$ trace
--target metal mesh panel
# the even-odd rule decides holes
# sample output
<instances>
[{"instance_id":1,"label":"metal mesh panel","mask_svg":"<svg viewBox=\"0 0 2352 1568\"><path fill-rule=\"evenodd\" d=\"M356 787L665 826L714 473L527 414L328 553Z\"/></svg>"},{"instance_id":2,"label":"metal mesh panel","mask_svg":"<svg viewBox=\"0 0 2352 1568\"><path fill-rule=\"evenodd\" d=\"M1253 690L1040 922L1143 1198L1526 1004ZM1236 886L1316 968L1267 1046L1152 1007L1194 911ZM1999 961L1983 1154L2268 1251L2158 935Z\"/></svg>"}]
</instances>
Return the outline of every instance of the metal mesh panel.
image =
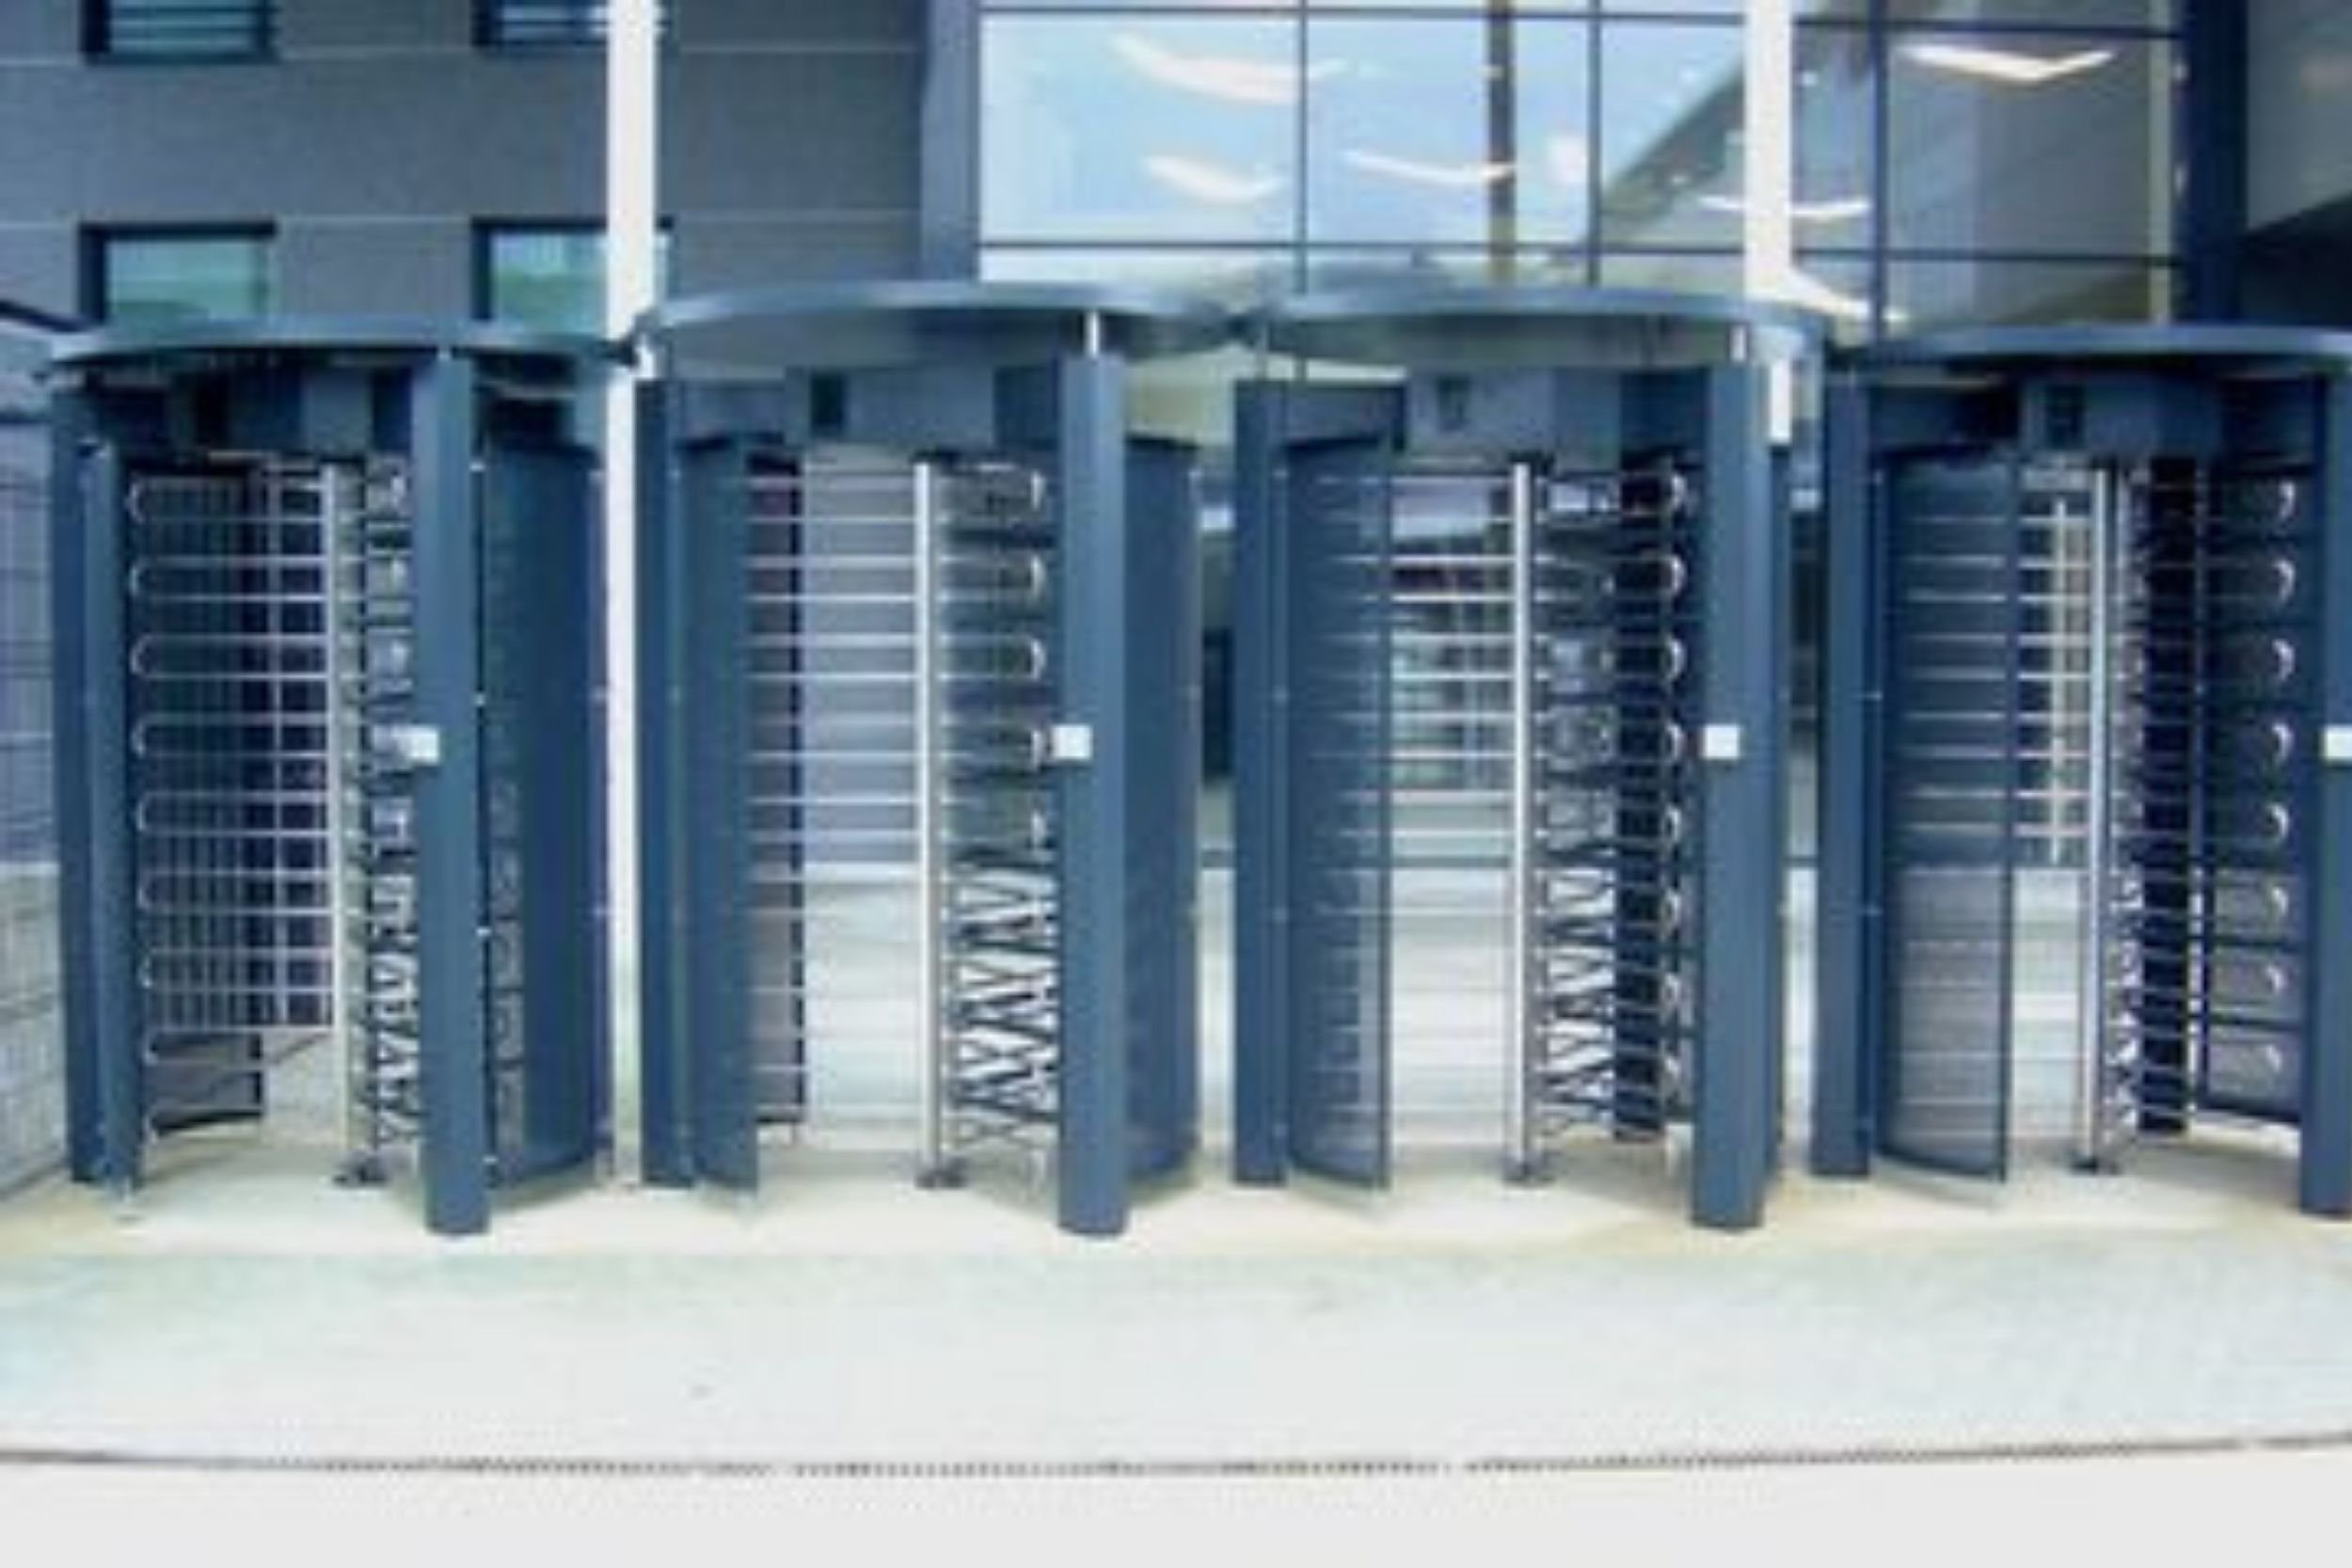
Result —
<instances>
[{"instance_id":1,"label":"metal mesh panel","mask_svg":"<svg viewBox=\"0 0 2352 1568\"><path fill-rule=\"evenodd\" d=\"M341 915L352 1143L356 1156L368 1161L419 1137L421 1114L419 969L420 930L413 754L408 733L416 719L413 668L416 625L410 579L414 519L404 470L388 463L340 486L336 538L340 598L336 673L347 728L341 750L340 832L343 848Z\"/></svg>"},{"instance_id":2,"label":"metal mesh panel","mask_svg":"<svg viewBox=\"0 0 2352 1568\"><path fill-rule=\"evenodd\" d=\"M47 501L44 481L47 432L37 423L13 421L6 387L0 387L0 1191L54 1167L64 1157L63 1060L57 940L56 844L54 792Z\"/></svg>"},{"instance_id":3,"label":"metal mesh panel","mask_svg":"<svg viewBox=\"0 0 2352 1568\"><path fill-rule=\"evenodd\" d=\"M2137 1115L2169 1125L2194 1101L2215 1108L2291 1121L2299 1111L2302 1041L2308 1027L2309 816L2316 571L2309 536L2308 488L2301 475L2207 475L2179 465L2134 476L2128 511L2119 661L2128 716L2118 731L2118 868L2109 895L2118 908L2105 1138L2119 1141Z\"/></svg>"},{"instance_id":4,"label":"metal mesh panel","mask_svg":"<svg viewBox=\"0 0 2352 1568\"><path fill-rule=\"evenodd\" d=\"M335 1017L326 540L329 477L310 466L260 464L229 470L139 473L127 488L129 682L136 949L148 1120L156 1131L261 1112L264 1073L272 1061L324 1037Z\"/></svg>"},{"instance_id":5,"label":"metal mesh panel","mask_svg":"<svg viewBox=\"0 0 2352 1568\"><path fill-rule=\"evenodd\" d=\"M1060 1055L1060 914L1057 817L1050 750L1060 676L1057 638L1057 519L1042 475L1022 467L974 467L941 474L936 493L938 745L936 830L939 835L941 1006L947 1141L951 1154L1006 1141L1040 1152L1051 1147L1058 1119Z\"/></svg>"},{"instance_id":6,"label":"metal mesh panel","mask_svg":"<svg viewBox=\"0 0 2352 1568\"><path fill-rule=\"evenodd\" d=\"M1652 472L1551 477L1544 483L1530 569L1535 654L1533 867L1528 911L1533 955L1529 1070L1538 1134L1599 1120L1620 1133L1656 1132L1684 1105L1696 988L1697 782L1692 744L1698 610L1694 556L1701 532L1696 487L1690 475L1665 466Z\"/></svg>"}]
</instances>

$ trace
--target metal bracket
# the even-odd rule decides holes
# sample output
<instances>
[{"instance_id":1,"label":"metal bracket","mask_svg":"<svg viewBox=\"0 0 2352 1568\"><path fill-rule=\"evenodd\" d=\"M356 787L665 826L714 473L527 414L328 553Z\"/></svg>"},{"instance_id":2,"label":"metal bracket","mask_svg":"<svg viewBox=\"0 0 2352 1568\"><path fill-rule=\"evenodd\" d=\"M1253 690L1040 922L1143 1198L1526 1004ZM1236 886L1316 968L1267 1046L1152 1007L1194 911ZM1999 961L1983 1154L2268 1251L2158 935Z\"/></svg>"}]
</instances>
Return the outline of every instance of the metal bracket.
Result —
<instances>
[{"instance_id":1,"label":"metal bracket","mask_svg":"<svg viewBox=\"0 0 2352 1568\"><path fill-rule=\"evenodd\" d=\"M1091 724L1058 722L1052 726L1048 735L1048 757L1054 766L1080 766L1089 764L1094 760L1094 732Z\"/></svg>"},{"instance_id":2,"label":"metal bracket","mask_svg":"<svg viewBox=\"0 0 2352 1568\"><path fill-rule=\"evenodd\" d=\"M1737 764L1744 758L1744 726L1732 723L1707 723L1702 728L1700 739L1700 756L1705 762L1722 765Z\"/></svg>"},{"instance_id":3,"label":"metal bracket","mask_svg":"<svg viewBox=\"0 0 2352 1568\"><path fill-rule=\"evenodd\" d=\"M2321 760L2327 765L2333 767L2352 766L2352 724L2326 724L2321 729Z\"/></svg>"}]
</instances>

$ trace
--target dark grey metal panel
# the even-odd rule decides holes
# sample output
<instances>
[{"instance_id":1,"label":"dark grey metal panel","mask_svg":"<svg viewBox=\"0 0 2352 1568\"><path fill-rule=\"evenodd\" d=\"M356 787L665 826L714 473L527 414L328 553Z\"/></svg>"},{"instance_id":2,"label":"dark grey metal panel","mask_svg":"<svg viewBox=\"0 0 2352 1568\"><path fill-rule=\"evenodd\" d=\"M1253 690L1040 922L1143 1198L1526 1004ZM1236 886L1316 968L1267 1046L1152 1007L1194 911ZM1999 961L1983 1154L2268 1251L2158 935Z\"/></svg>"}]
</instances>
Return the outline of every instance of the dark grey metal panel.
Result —
<instances>
[{"instance_id":1,"label":"dark grey metal panel","mask_svg":"<svg viewBox=\"0 0 2352 1568\"><path fill-rule=\"evenodd\" d=\"M683 660L683 819L685 1037L695 1172L707 1180L748 1190L759 1180L757 1108L751 1011L749 785L750 700L745 681L748 615L746 513L748 453L738 444L698 450L689 455L683 513L685 589L678 602L686 616L675 644Z\"/></svg>"},{"instance_id":2,"label":"dark grey metal panel","mask_svg":"<svg viewBox=\"0 0 2352 1568\"><path fill-rule=\"evenodd\" d=\"M1074 1234L1107 1237L1124 1230L1129 1209L1134 897L1132 771L1144 761L1136 738L1147 719L1130 709L1132 652L1128 635L1131 569L1126 458L1126 366L1117 359L1085 356L1061 362L1056 481L1052 487L1058 521L1057 654L1063 673L1060 722L1090 730L1091 759L1064 761L1057 779L1060 995L1057 1170L1059 1221Z\"/></svg>"},{"instance_id":3,"label":"dark grey metal panel","mask_svg":"<svg viewBox=\"0 0 2352 1568\"><path fill-rule=\"evenodd\" d=\"M605 906L602 886L603 731L596 701L600 617L591 456L578 450L504 448L487 453L483 520L484 736L492 1117L501 1183L586 1164L607 1142Z\"/></svg>"},{"instance_id":4,"label":"dark grey metal panel","mask_svg":"<svg viewBox=\"0 0 2352 1568\"><path fill-rule=\"evenodd\" d=\"M1919 458L1896 465L1888 475L1888 566L1882 610L1889 625L1883 782L1878 817L1885 836L1883 1048L1878 1095L1878 1131L1883 1153L1952 1173L1999 1177L2008 1166L2011 1054L2012 843L2018 763L2019 552L2020 478L2015 462L2004 457Z\"/></svg>"},{"instance_id":5,"label":"dark grey metal panel","mask_svg":"<svg viewBox=\"0 0 2352 1568\"><path fill-rule=\"evenodd\" d=\"M1136 440L1128 446L1128 709L1134 717L1127 853L1131 860L1129 951L1129 1063L1136 1175L1158 1176L1182 1168L1198 1144L1200 1116L1198 813L1200 757L1200 578L1193 455L1188 448Z\"/></svg>"},{"instance_id":6,"label":"dark grey metal panel","mask_svg":"<svg viewBox=\"0 0 2352 1568\"><path fill-rule=\"evenodd\" d=\"M1290 922L1288 931L1287 1126L1292 1162L1303 1169L1359 1184L1385 1184L1391 1162L1391 1044L1389 594L1392 533L1388 481L1394 455L1385 440L1343 440L1294 449L1287 482L1289 740Z\"/></svg>"},{"instance_id":7,"label":"dark grey metal panel","mask_svg":"<svg viewBox=\"0 0 2352 1568\"><path fill-rule=\"evenodd\" d=\"M672 451L670 389L651 383L639 390L638 611L637 636L640 946L640 1154L647 1182L689 1186L694 1180L689 1080L691 1037L684 988L687 927L683 886L688 847L683 751L687 699L683 641L686 624L687 489L683 460Z\"/></svg>"},{"instance_id":8,"label":"dark grey metal panel","mask_svg":"<svg viewBox=\"0 0 2352 1568\"><path fill-rule=\"evenodd\" d=\"M413 673L416 722L438 734L438 763L420 770L416 786L419 932L418 972L423 1116L421 1152L427 1222L437 1233L460 1236L487 1228L492 1149L485 1018L485 974L481 736L477 710L482 676L479 496L473 467L478 381L473 362L455 356L439 359L416 376L413 397L416 516L411 578L417 629Z\"/></svg>"},{"instance_id":9,"label":"dark grey metal panel","mask_svg":"<svg viewBox=\"0 0 2352 1568\"><path fill-rule=\"evenodd\" d=\"M1883 874L1876 777L1879 759L1881 601L1878 586L1882 520L1870 477L1868 400L1859 383L1840 379L1828 391L1824 452L1828 478L1825 515L1823 690L1820 752L1818 925L1810 1164L1819 1175L1867 1176L1874 1145L1870 1065L1882 996L1876 888Z\"/></svg>"},{"instance_id":10,"label":"dark grey metal panel","mask_svg":"<svg viewBox=\"0 0 2352 1568\"><path fill-rule=\"evenodd\" d=\"M2352 768L2338 764L2327 768L2316 784L2318 819L2311 865L2316 891L2313 933L2312 1022L2302 1066L2302 1112L2298 1201L2306 1212L2337 1216L2352 1214L2352 968L2343 960L2352 946ZM2352 725L2352 376L2339 374L2324 380L2316 448L2323 455L2314 524L2322 540L2318 719L2326 726Z\"/></svg>"},{"instance_id":11,"label":"dark grey metal panel","mask_svg":"<svg viewBox=\"0 0 2352 1568\"><path fill-rule=\"evenodd\" d=\"M1701 639L1702 722L1735 735L1731 756L1703 741L1700 999L1696 1037L1692 1218L1719 1228L1745 1228L1760 1223L1779 1115L1769 1095L1783 1041L1776 978L1784 951L1781 901L1785 829L1777 811L1785 728L1780 607L1787 592L1786 560L1772 499L1764 375L1737 365L1708 372L1708 419L1702 488L1706 537L1699 566L1705 616Z\"/></svg>"}]
</instances>

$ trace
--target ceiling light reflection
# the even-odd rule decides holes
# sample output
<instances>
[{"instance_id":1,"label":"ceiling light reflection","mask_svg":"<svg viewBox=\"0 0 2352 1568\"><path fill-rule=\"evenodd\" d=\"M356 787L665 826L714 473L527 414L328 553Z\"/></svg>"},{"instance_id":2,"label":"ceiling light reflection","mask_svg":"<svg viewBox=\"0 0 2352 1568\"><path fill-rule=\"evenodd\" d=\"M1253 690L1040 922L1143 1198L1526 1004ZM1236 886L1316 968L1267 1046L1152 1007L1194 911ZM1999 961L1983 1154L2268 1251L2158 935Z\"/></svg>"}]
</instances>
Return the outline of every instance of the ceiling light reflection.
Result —
<instances>
[{"instance_id":1,"label":"ceiling light reflection","mask_svg":"<svg viewBox=\"0 0 2352 1568\"><path fill-rule=\"evenodd\" d=\"M1904 56L1921 65L1950 73L2010 86L2041 86L2100 69L2116 59L2115 49L2090 49L2061 55L2045 56L2002 49L1953 43L1927 42L1905 45Z\"/></svg>"},{"instance_id":2,"label":"ceiling light reflection","mask_svg":"<svg viewBox=\"0 0 2352 1568\"><path fill-rule=\"evenodd\" d=\"M1275 63L1235 56L1189 54L1173 50L1137 34L1123 33L1114 36L1111 46L1129 66L1151 80L1194 93L1251 105L1282 107L1296 104L1301 95L1302 75L1309 82L1323 80L1343 69L1340 62L1325 62L1301 69L1289 62Z\"/></svg>"},{"instance_id":3,"label":"ceiling light reflection","mask_svg":"<svg viewBox=\"0 0 2352 1568\"><path fill-rule=\"evenodd\" d=\"M1457 164L1425 162L1361 149L1346 149L1342 155L1344 162L1358 169L1413 183L1449 190L1484 189L1512 178L1518 166L1509 161Z\"/></svg>"},{"instance_id":4,"label":"ceiling light reflection","mask_svg":"<svg viewBox=\"0 0 2352 1568\"><path fill-rule=\"evenodd\" d=\"M1169 153L1152 153L1143 158L1143 167L1156 182L1190 198L1216 205L1244 207L1265 199L1282 190L1282 178L1269 171L1241 172L1203 160Z\"/></svg>"}]
</instances>

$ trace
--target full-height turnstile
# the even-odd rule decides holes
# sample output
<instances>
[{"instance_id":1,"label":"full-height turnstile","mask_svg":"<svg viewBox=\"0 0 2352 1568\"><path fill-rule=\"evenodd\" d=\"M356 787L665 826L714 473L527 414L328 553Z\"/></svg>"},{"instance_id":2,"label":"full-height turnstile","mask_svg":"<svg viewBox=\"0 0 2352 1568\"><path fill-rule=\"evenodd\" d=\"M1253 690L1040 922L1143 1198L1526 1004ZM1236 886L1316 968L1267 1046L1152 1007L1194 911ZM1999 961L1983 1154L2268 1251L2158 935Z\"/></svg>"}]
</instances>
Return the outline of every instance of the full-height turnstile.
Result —
<instances>
[{"instance_id":1,"label":"full-height turnstile","mask_svg":"<svg viewBox=\"0 0 2352 1568\"><path fill-rule=\"evenodd\" d=\"M47 332L0 301L0 1194L56 1168L64 1151L63 1059L56 942L56 894L47 519L50 447L46 393L37 378L47 355Z\"/></svg>"},{"instance_id":2,"label":"full-height turnstile","mask_svg":"<svg viewBox=\"0 0 2352 1568\"><path fill-rule=\"evenodd\" d=\"M2020 1132L2062 1134L2081 1166L2110 1168L2137 1138L2179 1134L2201 1117L2236 1117L2299 1128L2302 1206L2317 1213L2352 1213L2352 546L2335 536L2352 525L2352 337L2259 327L2185 326L1979 332L1887 346L1856 358L1831 389L1820 1027L1812 1161L1825 1174L1862 1175L1877 1154L1963 1175L2002 1176Z\"/></svg>"},{"instance_id":3,"label":"full-height turnstile","mask_svg":"<svg viewBox=\"0 0 2352 1568\"><path fill-rule=\"evenodd\" d=\"M649 1180L749 1188L760 1180L761 1127L807 1121L815 1085L861 1062L868 1111L898 1090L924 1181L947 1184L1001 1153L1057 1181L1061 1224L1091 1235L1123 1228L1132 1180L1180 1168L1198 1140L1196 839L1199 625L1193 453L1129 434L1128 360L1213 344L1224 332L1218 314L1119 292L946 283L791 290L675 304L649 325L665 373L648 394L642 609L644 1149Z\"/></svg>"},{"instance_id":4,"label":"full-height turnstile","mask_svg":"<svg viewBox=\"0 0 2352 1568\"><path fill-rule=\"evenodd\" d=\"M596 459L573 429L601 361L593 342L426 324L273 322L105 331L67 341L56 356L56 617L72 1170L120 1192L144 1180L159 1140L198 1128L313 1116L344 1144L343 1179L367 1183L416 1167L429 1226L450 1235L485 1227L493 1189L591 1164L608 1142Z\"/></svg>"},{"instance_id":5,"label":"full-height turnstile","mask_svg":"<svg viewBox=\"0 0 2352 1568\"><path fill-rule=\"evenodd\" d=\"M1266 380L1242 388L1236 483L1236 1170L1242 1180L1279 1180L1293 1167L1369 1185L1389 1179L1400 1048L1477 1063L1500 1113L1506 1170L1537 1177L1572 1129L1655 1140L1683 1117L1692 1125L1694 1218L1723 1228L1756 1224L1778 1138L1786 538L1767 418L1771 366L1810 344L1800 317L1690 297L1611 293L1468 292L1431 295L1301 298L1257 324L1267 352L1386 370L1385 381Z\"/></svg>"}]
</instances>

